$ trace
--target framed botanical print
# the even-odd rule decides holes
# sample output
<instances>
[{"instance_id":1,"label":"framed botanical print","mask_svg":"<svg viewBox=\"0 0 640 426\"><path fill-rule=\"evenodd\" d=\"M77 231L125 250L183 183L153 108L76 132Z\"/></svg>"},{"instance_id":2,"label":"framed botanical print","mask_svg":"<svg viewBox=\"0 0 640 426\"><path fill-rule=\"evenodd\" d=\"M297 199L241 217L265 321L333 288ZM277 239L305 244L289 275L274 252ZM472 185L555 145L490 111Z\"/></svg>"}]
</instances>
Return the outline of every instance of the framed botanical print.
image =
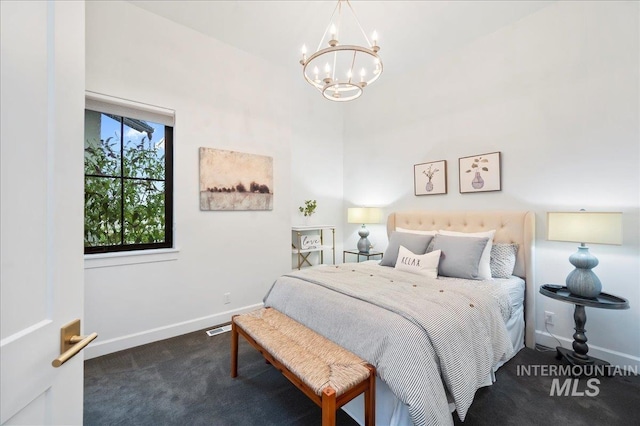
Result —
<instances>
[{"instance_id":1,"label":"framed botanical print","mask_svg":"<svg viewBox=\"0 0 640 426\"><path fill-rule=\"evenodd\" d=\"M447 194L447 167L446 160L442 160L432 162L418 164L414 165L414 192L416 196L423 195Z\"/></svg>"},{"instance_id":2,"label":"framed botanical print","mask_svg":"<svg viewBox=\"0 0 640 426\"><path fill-rule=\"evenodd\" d=\"M459 158L459 189L460 193L501 191L501 152L495 152L486 154L476 155L468 157Z\"/></svg>"}]
</instances>

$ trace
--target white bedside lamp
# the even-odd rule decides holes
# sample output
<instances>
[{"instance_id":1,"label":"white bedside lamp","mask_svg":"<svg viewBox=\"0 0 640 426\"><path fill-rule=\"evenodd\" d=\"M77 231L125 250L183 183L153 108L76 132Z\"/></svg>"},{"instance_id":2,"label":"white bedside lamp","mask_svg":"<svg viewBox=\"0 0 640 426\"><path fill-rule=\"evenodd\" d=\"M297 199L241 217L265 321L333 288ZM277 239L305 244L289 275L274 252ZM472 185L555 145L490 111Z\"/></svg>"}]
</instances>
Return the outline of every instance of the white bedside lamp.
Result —
<instances>
[{"instance_id":1,"label":"white bedside lamp","mask_svg":"<svg viewBox=\"0 0 640 426\"><path fill-rule=\"evenodd\" d=\"M361 237L357 244L358 251L362 253L369 253L370 249L370 243L368 239L369 231L365 226L365 224L371 224L380 223L382 218L382 211L380 208L366 207L360 207L358 208L348 208L348 223L360 223L362 226L358 233Z\"/></svg>"},{"instance_id":2,"label":"white bedside lamp","mask_svg":"<svg viewBox=\"0 0 640 426\"><path fill-rule=\"evenodd\" d=\"M590 253L585 243L622 245L622 213L616 212L606 213L581 211L579 212L547 212L547 226L548 230L547 239L551 241L568 241L581 243L577 252L570 256L570 263L576 267L566 278L566 284L569 291L575 295L594 299L601 292L602 286L600 280L592 270L599 263L597 258Z\"/></svg>"}]
</instances>

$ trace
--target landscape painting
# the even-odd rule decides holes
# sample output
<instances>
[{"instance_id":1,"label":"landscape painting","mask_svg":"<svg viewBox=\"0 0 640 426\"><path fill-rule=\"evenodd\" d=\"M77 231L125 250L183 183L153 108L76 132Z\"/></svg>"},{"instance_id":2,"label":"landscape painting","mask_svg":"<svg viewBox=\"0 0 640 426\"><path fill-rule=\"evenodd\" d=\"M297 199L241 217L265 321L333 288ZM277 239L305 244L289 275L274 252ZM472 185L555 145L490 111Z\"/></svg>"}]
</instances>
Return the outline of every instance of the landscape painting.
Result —
<instances>
[{"instance_id":1,"label":"landscape painting","mask_svg":"<svg viewBox=\"0 0 640 426\"><path fill-rule=\"evenodd\" d=\"M199 151L200 171L200 210L206 211L217 210L273 210L273 161L272 157L232 151L201 147Z\"/></svg>"}]
</instances>

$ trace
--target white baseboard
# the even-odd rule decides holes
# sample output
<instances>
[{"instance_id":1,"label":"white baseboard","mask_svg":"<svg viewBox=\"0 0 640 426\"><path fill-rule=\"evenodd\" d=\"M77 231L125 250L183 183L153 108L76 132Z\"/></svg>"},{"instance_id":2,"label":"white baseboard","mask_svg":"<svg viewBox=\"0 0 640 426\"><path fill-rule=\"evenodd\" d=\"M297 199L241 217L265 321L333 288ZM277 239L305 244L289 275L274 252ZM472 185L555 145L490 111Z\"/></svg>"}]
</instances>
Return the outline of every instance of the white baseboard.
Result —
<instances>
[{"instance_id":1,"label":"white baseboard","mask_svg":"<svg viewBox=\"0 0 640 426\"><path fill-rule=\"evenodd\" d=\"M179 323L169 325L99 342L95 342L88 346L83 350L85 360L116 352L122 350L165 339L175 337L180 335L230 322L233 315L244 313L261 308L264 304L260 303L228 311Z\"/></svg>"},{"instance_id":2,"label":"white baseboard","mask_svg":"<svg viewBox=\"0 0 640 426\"><path fill-rule=\"evenodd\" d=\"M627 366L634 367L636 371L640 371L640 357L635 356L588 344L589 349L588 354L593 357L601 359L608 362L613 366L618 366L621 368L626 369ZM558 336L554 336L544 331L536 330L536 343L552 348L558 347L558 342L555 337L561 342L563 347L568 348L572 347L573 340Z\"/></svg>"}]
</instances>

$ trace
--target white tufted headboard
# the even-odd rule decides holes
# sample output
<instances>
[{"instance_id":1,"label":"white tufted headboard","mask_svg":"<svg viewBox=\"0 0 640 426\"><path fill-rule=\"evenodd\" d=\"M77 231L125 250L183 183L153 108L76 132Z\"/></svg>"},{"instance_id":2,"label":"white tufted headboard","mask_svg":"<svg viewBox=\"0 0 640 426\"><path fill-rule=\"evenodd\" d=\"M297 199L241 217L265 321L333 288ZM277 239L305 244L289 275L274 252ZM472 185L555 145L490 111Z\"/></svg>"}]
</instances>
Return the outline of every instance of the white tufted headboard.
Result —
<instances>
[{"instance_id":1,"label":"white tufted headboard","mask_svg":"<svg viewBox=\"0 0 640 426\"><path fill-rule=\"evenodd\" d=\"M535 216L533 212L525 211L408 211L391 213L387 220L387 231L388 235L398 227L407 229L422 230L447 230L463 232L476 232L496 229L494 243L517 243L519 247L514 274L524 279L526 284L525 299L525 345L530 348L535 347L535 282L533 274L534 270L533 265L535 234Z\"/></svg>"}]
</instances>

